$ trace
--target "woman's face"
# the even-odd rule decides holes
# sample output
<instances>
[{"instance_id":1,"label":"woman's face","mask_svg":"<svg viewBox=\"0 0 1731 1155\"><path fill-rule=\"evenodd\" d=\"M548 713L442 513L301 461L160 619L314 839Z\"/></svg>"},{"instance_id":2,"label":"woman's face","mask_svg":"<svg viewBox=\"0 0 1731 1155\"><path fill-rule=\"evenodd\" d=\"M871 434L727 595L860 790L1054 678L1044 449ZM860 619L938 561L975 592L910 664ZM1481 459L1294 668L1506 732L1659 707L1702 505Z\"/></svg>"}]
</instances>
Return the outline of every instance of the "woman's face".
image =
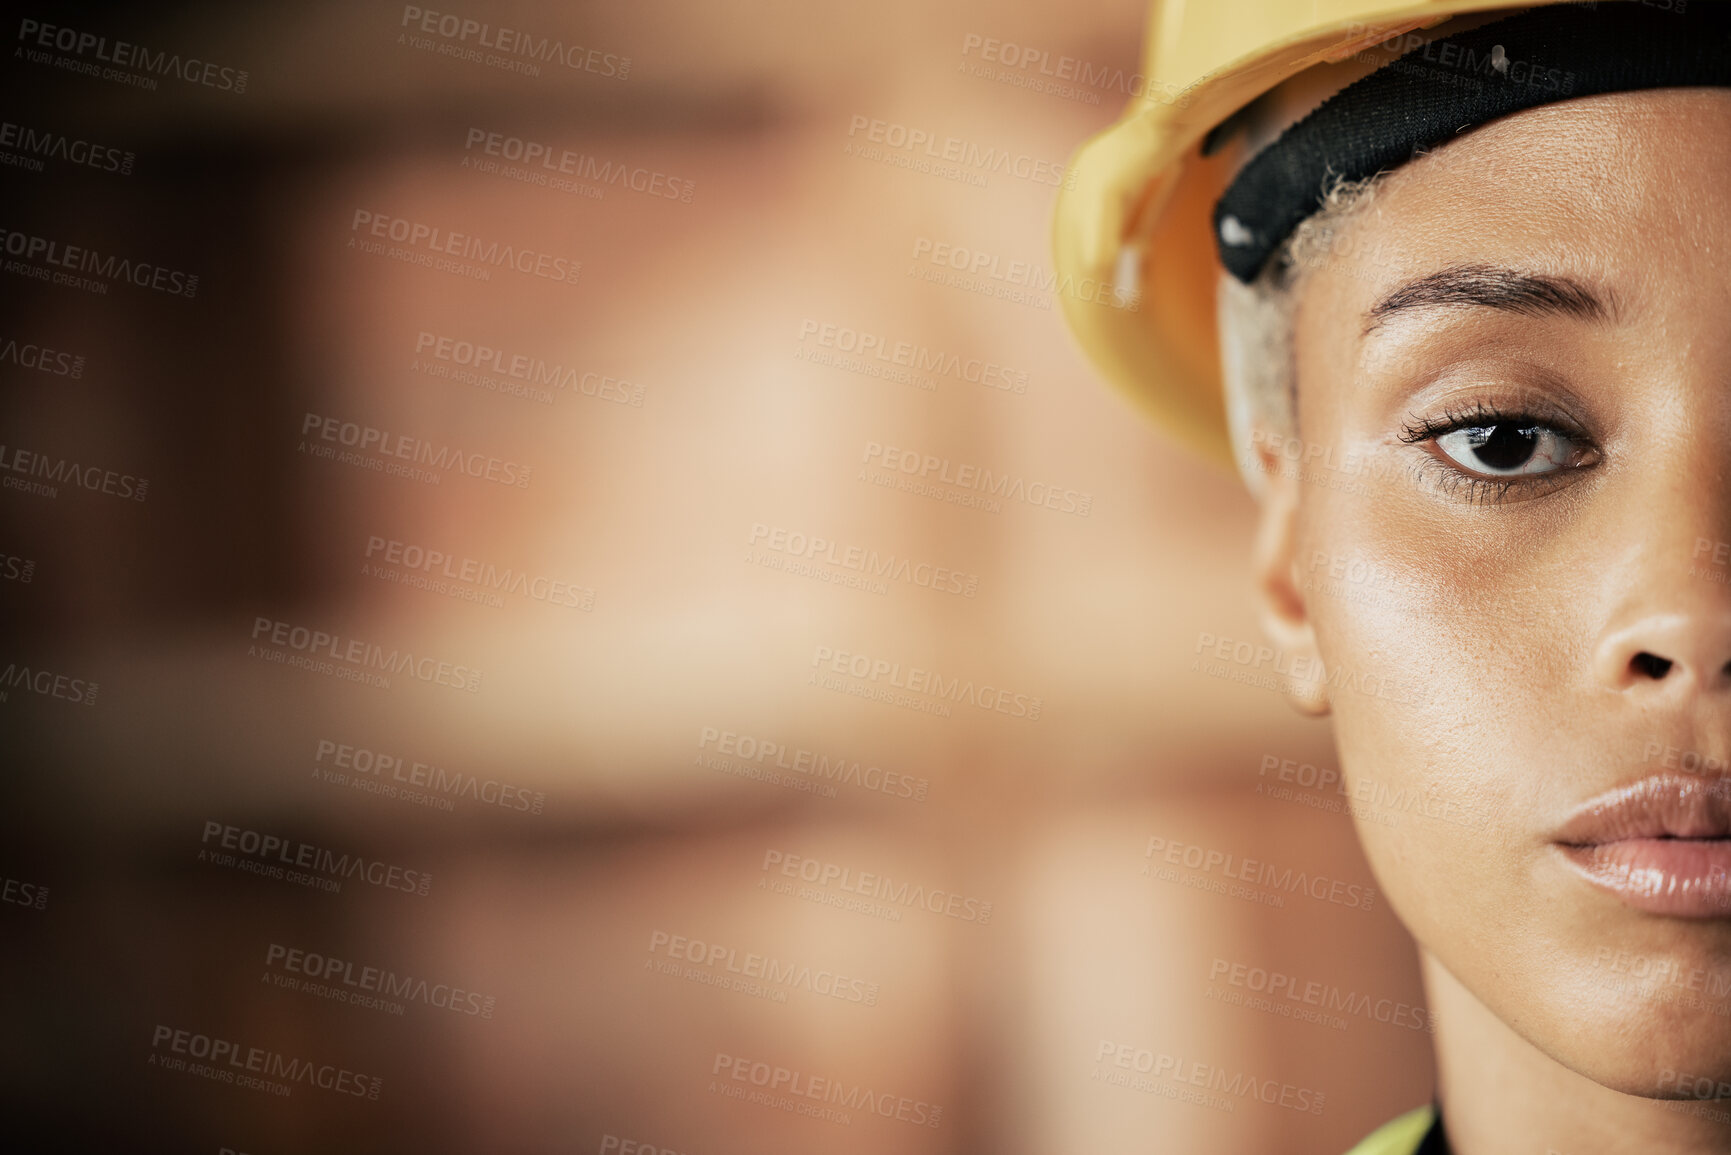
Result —
<instances>
[{"instance_id":1,"label":"woman's face","mask_svg":"<svg viewBox=\"0 0 1731 1155\"><path fill-rule=\"evenodd\" d=\"M1499 1018L1555 1059L1605 1085L1639 1095L1673 1097L1679 1073L1731 1082L1731 780L1720 780L1731 753L1731 493L1731 91L1676 89L1595 97L1530 110L1483 127L1396 172L1300 283L1295 333L1299 408L1296 472L1268 516L1286 519L1293 624L1323 658L1345 776L1362 805L1394 813L1395 823L1359 821L1376 876L1418 941Z\"/></svg>"}]
</instances>

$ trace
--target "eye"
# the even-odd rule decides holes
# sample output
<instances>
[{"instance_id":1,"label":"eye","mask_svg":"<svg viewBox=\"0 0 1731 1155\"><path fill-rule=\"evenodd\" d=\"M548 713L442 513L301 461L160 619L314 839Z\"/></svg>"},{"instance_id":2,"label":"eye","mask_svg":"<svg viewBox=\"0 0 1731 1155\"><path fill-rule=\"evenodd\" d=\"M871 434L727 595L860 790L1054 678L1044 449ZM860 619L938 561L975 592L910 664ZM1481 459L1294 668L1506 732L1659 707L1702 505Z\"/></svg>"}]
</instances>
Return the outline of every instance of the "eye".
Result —
<instances>
[{"instance_id":1,"label":"eye","mask_svg":"<svg viewBox=\"0 0 1731 1155\"><path fill-rule=\"evenodd\" d=\"M1561 431L1529 419L1517 419L1465 425L1433 437L1437 448L1452 461L1469 470L1494 477L1509 477L1550 473L1577 462L1586 448L1583 442Z\"/></svg>"},{"instance_id":2,"label":"eye","mask_svg":"<svg viewBox=\"0 0 1731 1155\"><path fill-rule=\"evenodd\" d=\"M1442 492L1478 503L1497 503L1548 494L1598 465L1603 457L1595 440L1582 425L1549 402L1504 405L1486 400L1428 415L1410 414L1398 440L1413 446L1431 443L1414 463L1418 476Z\"/></svg>"}]
</instances>

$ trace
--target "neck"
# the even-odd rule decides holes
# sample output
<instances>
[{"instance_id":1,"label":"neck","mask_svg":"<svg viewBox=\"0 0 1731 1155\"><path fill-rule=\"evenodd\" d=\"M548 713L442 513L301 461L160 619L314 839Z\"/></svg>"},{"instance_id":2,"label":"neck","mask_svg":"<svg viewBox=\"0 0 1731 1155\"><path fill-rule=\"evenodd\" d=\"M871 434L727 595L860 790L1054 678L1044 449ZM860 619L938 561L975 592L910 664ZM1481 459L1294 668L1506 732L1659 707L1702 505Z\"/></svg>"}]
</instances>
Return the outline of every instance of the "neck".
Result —
<instances>
[{"instance_id":1,"label":"neck","mask_svg":"<svg viewBox=\"0 0 1731 1155\"><path fill-rule=\"evenodd\" d=\"M1421 965L1435 1028L1439 1092L1451 1155L1608 1155L1613 1152L1650 1152L1654 1155L1727 1155L1731 1150L1731 1103L1672 1102L1648 1099L1612 1090L1568 1069L1518 1034L1455 979L1430 952L1421 950Z\"/></svg>"}]
</instances>

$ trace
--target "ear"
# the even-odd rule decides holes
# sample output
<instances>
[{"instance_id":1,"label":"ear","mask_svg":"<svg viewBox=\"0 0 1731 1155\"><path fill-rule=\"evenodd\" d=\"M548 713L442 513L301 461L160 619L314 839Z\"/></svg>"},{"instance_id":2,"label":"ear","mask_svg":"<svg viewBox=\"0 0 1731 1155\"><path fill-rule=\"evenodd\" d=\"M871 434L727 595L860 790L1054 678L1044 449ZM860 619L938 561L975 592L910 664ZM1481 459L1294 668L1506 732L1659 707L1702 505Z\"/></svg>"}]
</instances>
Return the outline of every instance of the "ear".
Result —
<instances>
[{"instance_id":1,"label":"ear","mask_svg":"<svg viewBox=\"0 0 1731 1155\"><path fill-rule=\"evenodd\" d=\"M1299 481L1296 470L1284 470L1278 456L1267 449L1268 439L1259 439L1260 466L1267 480L1251 564L1264 634L1283 652L1302 661L1301 669L1322 670L1303 580L1298 545ZM1289 678L1288 699L1299 712L1316 718L1331 712L1323 677L1312 679Z\"/></svg>"}]
</instances>

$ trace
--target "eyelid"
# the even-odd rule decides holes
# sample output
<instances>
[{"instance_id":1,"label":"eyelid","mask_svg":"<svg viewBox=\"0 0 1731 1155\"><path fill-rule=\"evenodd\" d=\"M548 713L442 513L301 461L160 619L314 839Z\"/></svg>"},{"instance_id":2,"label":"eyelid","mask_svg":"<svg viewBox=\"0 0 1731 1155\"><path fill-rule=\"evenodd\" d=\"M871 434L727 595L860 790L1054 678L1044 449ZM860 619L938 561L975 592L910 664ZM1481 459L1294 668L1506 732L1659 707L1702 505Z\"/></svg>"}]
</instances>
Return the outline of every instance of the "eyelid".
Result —
<instances>
[{"instance_id":1,"label":"eyelid","mask_svg":"<svg viewBox=\"0 0 1731 1155\"><path fill-rule=\"evenodd\" d=\"M1440 415L1429 416L1410 411L1398 436L1403 444L1419 444L1461 429L1502 424L1530 424L1551 429L1575 441L1583 442L1594 449L1598 448L1596 439L1571 416L1554 405L1539 403L1534 399L1506 406L1493 399L1473 400L1470 410L1463 406L1446 407Z\"/></svg>"},{"instance_id":2,"label":"eyelid","mask_svg":"<svg viewBox=\"0 0 1731 1155\"><path fill-rule=\"evenodd\" d=\"M1594 431L1606 429L1608 415L1572 384L1569 374L1561 370L1550 357L1491 352L1444 360L1421 374L1416 374L1391 399L1391 417L1404 417L1409 425L1422 420L1422 415L1453 419L1481 411L1505 420L1529 417L1575 437L1600 442Z\"/></svg>"}]
</instances>

